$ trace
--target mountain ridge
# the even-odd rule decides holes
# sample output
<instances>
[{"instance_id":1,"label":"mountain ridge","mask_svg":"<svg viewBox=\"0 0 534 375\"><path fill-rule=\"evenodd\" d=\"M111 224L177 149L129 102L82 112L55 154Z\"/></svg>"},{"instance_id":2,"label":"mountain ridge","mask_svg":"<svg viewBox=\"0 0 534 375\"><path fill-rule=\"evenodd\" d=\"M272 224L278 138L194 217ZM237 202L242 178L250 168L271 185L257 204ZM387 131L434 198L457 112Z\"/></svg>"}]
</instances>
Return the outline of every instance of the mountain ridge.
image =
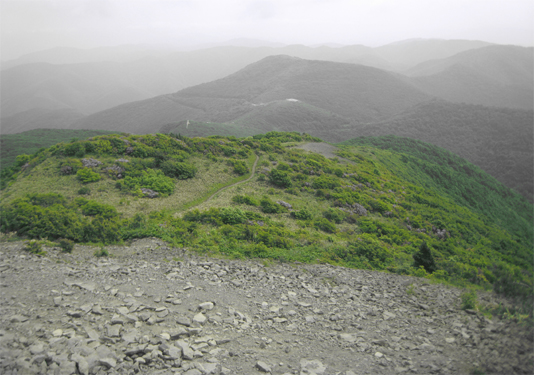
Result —
<instances>
[{"instance_id":1,"label":"mountain ridge","mask_svg":"<svg viewBox=\"0 0 534 375\"><path fill-rule=\"evenodd\" d=\"M145 108L161 106L162 110L154 110L155 115L161 119L152 119L151 126L156 128L172 121L161 113L173 102L177 103L177 107L170 116L176 116L184 104L188 107L174 122L187 119L224 122L233 120L252 109L253 105L276 100L298 99L331 111L335 110L341 117L350 117L355 121L369 121L393 114L399 110L430 98L398 76L375 68L348 64L306 60L298 58L280 55L268 57L224 78L185 89L173 94L166 95L105 111L89 116L74 124L71 128L90 128L94 126L106 126L106 117L113 117L114 110L121 117L126 109L131 119L127 121L130 131L143 132ZM208 98L214 100L210 105Z\"/></svg>"},{"instance_id":2,"label":"mountain ridge","mask_svg":"<svg viewBox=\"0 0 534 375\"><path fill-rule=\"evenodd\" d=\"M532 109L534 101L533 75L534 55L534 48L511 46L488 46L477 49L462 52L442 60L427 61L411 69L408 73L414 84L426 93L454 102L458 102L515 108Z\"/></svg>"},{"instance_id":3,"label":"mountain ridge","mask_svg":"<svg viewBox=\"0 0 534 375\"><path fill-rule=\"evenodd\" d=\"M54 74L42 73L41 63L50 63L58 60L43 58L29 61L25 64L3 69L1 73L3 82L11 82L9 90L2 90L2 116L14 115L18 112L39 107L43 109L57 109L60 102L60 108L67 107L79 112L88 114L138 99L146 99L154 96L166 94L224 77L239 70L249 64L271 55L286 54L308 59L368 65L386 70L397 70L395 60L402 56L402 48L397 47L388 55L391 61L375 53L378 49L357 45L334 48L323 46L313 48L300 45L292 45L277 48L271 47L216 47L191 51L172 51L157 53L129 46L115 50L109 47L95 50L98 55L84 60L74 56L69 64L53 65ZM437 54L429 47L434 43L454 46L455 41L431 41L424 44L428 50L423 60L429 58L443 57L443 51ZM479 48L481 43L465 41L464 46L446 49L445 57L466 48ZM113 95L107 100L102 100L98 106L91 106L84 102L72 100L77 97L90 101L97 101L109 95ZM37 94L33 86L27 86L27 77L32 77L41 82ZM79 83L83 77L90 77L82 87ZM19 91L24 87L28 88L13 97L12 92ZM139 56L128 59L123 56ZM42 100L45 96L49 101ZM75 79L70 83L74 74Z\"/></svg>"}]
</instances>

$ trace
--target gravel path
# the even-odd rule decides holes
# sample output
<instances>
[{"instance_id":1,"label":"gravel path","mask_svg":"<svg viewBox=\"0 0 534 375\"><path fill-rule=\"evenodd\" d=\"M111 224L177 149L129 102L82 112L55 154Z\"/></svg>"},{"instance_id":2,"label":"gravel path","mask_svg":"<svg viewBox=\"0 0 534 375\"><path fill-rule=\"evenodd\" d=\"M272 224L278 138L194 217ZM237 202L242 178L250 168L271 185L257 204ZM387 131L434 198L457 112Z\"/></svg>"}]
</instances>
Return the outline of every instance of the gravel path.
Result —
<instances>
[{"instance_id":1,"label":"gravel path","mask_svg":"<svg viewBox=\"0 0 534 375\"><path fill-rule=\"evenodd\" d=\"M258 262L204 258L191 254L185 249L171 248L159 239L142 239L128 246L111 246L107 248L112 256L98 258L93 255L95 248L77 246L72 254L65 254L56 249L47 249L48 255L41 257L24 252L22 242L0 243L0 373L5 374L258 374L262 373L335 375L374 374L470 374L474 368L485 368L488 374L531 374L533 354L532 332L509 321L490 320L475 312L459 310L460 290L430 283L425 280L384 273L340 268L328 265L280 264L264 265ZM488 294L480 297L487 302L495 298Z\"/></svg>"}]
</instances>

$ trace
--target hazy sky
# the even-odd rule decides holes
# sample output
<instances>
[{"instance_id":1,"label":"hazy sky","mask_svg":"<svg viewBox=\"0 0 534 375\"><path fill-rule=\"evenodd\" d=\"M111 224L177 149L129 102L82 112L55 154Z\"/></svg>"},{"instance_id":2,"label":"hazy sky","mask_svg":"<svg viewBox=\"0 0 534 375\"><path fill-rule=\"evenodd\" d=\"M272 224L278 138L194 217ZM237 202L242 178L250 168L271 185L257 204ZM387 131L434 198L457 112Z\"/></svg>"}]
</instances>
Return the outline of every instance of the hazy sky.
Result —
<instances>
[{"instance_id":1,"label":"hazy sky","mask_svg":"<svg viewBox=\"0 0 534 375\"><path fill-rule=\"evenodd\" d=\"M68 46L86 48L107 45L130 44L151 44L194 45L202 43L219 42L236 38L252 38L288 44L300 43L310 45L322 43L359 44L374 46L411 38L474 39L500 43L526 45L534 45L534 0L529 0L0 0L1 51L3 60L13 58L24 53L59 46Z\"/></svg>"}]
</instances>

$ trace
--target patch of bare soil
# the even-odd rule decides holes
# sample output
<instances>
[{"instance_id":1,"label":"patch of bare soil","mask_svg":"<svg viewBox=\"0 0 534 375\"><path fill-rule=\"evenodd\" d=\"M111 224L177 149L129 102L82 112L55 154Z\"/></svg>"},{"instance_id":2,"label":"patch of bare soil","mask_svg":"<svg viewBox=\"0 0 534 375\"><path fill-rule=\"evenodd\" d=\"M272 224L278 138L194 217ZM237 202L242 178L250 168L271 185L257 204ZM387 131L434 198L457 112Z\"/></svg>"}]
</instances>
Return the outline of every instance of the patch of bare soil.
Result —
<instances>
[{"instance_id":1,"label":"patch of bare soil","mask_svg":"<svg viewBox=\"0 0 534 375\"><path fill-rule=\"evenodd\" d=\"M327 143L321 142L322 143L310 142L312 143L307 143L299 146L297 147L308 151L318 153L326 157L326 158L330 158L339 157L333 153L338 148L334 146Z\"/></svg>"}]
</instances>

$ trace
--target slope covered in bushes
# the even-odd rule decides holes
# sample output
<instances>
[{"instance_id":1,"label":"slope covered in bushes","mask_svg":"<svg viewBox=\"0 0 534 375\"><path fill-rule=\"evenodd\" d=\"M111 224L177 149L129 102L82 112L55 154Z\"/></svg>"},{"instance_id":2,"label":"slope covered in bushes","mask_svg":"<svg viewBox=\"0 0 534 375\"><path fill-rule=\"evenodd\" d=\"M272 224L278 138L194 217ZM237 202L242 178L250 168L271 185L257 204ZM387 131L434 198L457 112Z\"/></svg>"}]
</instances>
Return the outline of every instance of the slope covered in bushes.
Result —
<instances>
[{"instance_id":1,"label":"slope covered in bushes","mask_svg":"<svg viewBox=\"0 0 534 375\"><path fill-rule=\"evenodd\" d=\"M254 257L283 261L324 262L338 265L429 277L460 285L474 284L530 299L533 282L532 234L525 230L510 231L514 219L519 229L526 218L510 216L504 224L490 214L506 203L499 203L488 212L479 208L485 205L476 194L464 202L454 193L448 193L443 179L430 179L427 163L433 160L368 146L352 146L339 151L340 158L328 158L299 148L304 142L318 142L316 138L296 133L271 132L240 139L233 137L188 138L174 135L111 135L54 146L27 157L8 187L3 191L1 228L3 232L15 232L20 236L53 240L64 238L80 242L110 243L145 237L156 237L204 254L239 258ZM472 182L443 169L454 176L459 192ZM450 157L452 171L464 167L463 161ZM250 177L254 162L258 166L252 179L240 185L231 185ZM206 200L223 186L232 186L217 193L213 199Z\"/></svg>"},{"instance_id":2,"label":"slope covered in bushes","mask_svg":"<svg viewBox=\"0 0 534 375\"><path fill-rule=\"evenodd\" d=\"M455 203L468 208L487 217L491 221L507 230L519 239L526 238L530 244L533 238L533 214L532 205L521 195L508 188L478 167L458 156L446 150L424 142L408 138L392 136L383 136L379 137L360 137L337 144L349 152L353 146L355 150L360 149L364 146L368 149L372 148L392 151L379 153L375 156L393 173L412 183L428 189L437 190L441 194L451 198Z\"/></svg>"}]
</instances>

